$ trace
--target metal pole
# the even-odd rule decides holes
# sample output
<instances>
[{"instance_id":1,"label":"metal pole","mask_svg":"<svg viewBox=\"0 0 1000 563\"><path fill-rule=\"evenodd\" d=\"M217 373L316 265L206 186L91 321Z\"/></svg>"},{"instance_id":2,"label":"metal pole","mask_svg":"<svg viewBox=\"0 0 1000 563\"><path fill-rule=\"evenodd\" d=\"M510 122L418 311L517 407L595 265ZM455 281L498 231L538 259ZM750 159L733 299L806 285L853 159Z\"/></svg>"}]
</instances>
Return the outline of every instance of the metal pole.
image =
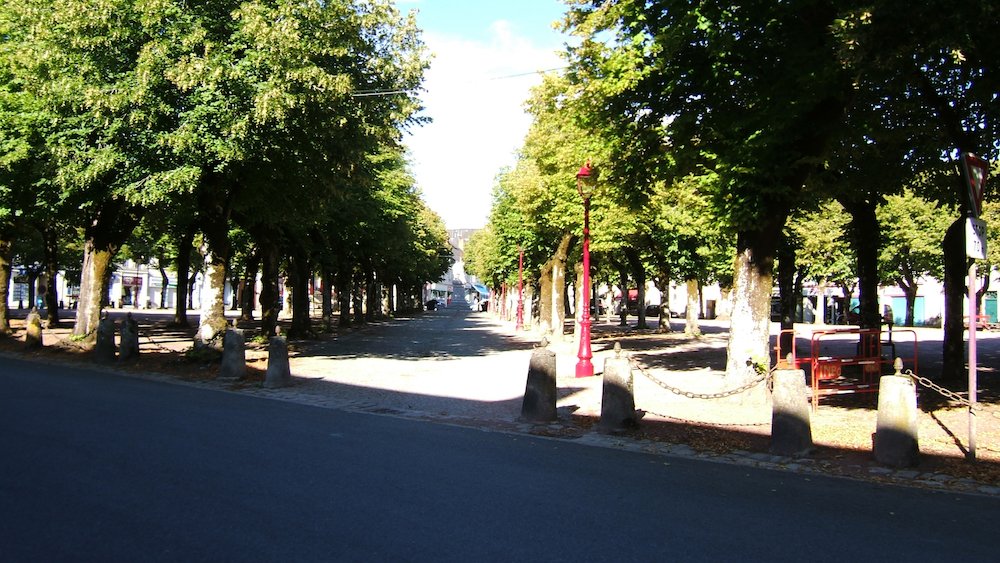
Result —
<instances>
[{"instance_id":1,"label":"metal pole","mask_svg":"<svg viewBox=\"0 0 1000 563\"><path fill-rule=\"evenodd\" d=\"M518 298L516 316L516 323L515 330L523 330L523 260L524 256L523 249L519 248L519 263L518 294Z\"/></svg>"},{"instance_id":2,"label":"metal pole","mask_svg":"<svg viewBox=\"0 0 1000 563\"><path fill-rule=\"evenodd\" d=\"M580 345L578 355L579 360L576 366L576 378L594 376L594 367L591 361L592 355L590 337L591 322L589 311L590 284L589 273L590 268L589 245L589 197L584 197L583 264L583 282L582 295L583 299L580 325L581 329Z\"/></svg>"},{"instance_id":3,"label":"metal pole","mask_svg":"<svg viewBox=\"0 0 1000 563\"><path fill-rule=\"evenodd\" d=\"M977 273L976 264L973 260L969 270L968 288L969 310L968 383L968 394L969 406L968 411L969 433L968 440L969 444L968 459L972 461L976 460L976 427L975 410L977 399L977 349L976 345L977 311L976 297L977 289Z\"/></svg>"}]
</instances>

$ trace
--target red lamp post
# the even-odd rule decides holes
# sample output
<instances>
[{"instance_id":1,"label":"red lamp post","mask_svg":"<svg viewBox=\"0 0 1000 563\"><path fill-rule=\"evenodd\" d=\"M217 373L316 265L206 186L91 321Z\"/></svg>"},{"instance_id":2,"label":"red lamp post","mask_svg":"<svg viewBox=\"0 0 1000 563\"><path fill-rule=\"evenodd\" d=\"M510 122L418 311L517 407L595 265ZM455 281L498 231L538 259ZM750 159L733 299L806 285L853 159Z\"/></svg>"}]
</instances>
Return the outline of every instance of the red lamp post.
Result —
<instances>
[{"instance_id":1,"label":"red lamp post","mask_svg":"<svg viewBox=\"0 0 1000 563\"><path fill-rule=\"evenodd\" d=\"M576 176L578 192L582 198L584 203L583 256L583 266L582 311L580 324L581 330L578 359L576 366L576 378L594 376L594 367L591 361L592 357L591 342L590 294L589 219L590 199L596 189L597 181L597 172L591 168L589 160L579 171Z\"/></svg>"},{"instance_id":2,"label":"red lamp post","mask_svg":"<svg viewBox=\"0 0 1000 563\"><path fill-rule=\"evenodd\" d=\"M523 248L519 248L519 266L518 289L518 298L516 316L516 323L515 330L523 330L523 312L524 308L523 301L523 263L524 255Z\"/></svg>"}]
</instances>

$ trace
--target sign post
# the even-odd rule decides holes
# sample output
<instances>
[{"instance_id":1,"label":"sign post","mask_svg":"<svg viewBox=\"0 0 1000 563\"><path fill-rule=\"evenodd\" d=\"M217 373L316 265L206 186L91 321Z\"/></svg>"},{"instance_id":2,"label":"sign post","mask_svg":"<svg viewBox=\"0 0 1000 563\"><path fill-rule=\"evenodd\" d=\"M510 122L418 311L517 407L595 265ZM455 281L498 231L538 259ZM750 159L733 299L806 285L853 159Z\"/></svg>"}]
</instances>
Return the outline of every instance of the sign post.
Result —
<instances>
[{"instance_id":1,"label":"sign post","mask_svg":"<svg viewBox=\"0 0 1000 563\"><path fill-rule=\"evenodd\" d=\"M975 260L986 258L986 223L978 218L982 209L983 190L988 172L989 165L986 161L971 153L963 153L961 159L961 174L968 199L969 214L966 224L966 255L972 259L969 269L968 286L969 316L968 377L969 408L968 413L969 431L968 458L974 461L976 457L976 428L975 411L977 400L977 360L976 331L978 323L976 298L977 292L977 272Z\"/></svg>"}]
</instances>

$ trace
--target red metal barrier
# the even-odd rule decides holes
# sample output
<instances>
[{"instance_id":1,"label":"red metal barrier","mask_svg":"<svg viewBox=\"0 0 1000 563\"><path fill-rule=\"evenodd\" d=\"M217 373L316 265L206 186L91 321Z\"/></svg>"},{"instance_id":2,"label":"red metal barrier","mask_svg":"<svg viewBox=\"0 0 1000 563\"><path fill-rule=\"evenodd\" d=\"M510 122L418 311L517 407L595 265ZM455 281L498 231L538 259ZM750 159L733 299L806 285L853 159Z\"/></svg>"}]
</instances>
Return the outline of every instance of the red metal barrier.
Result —
<instances>
[{"instance_id":1,"label":"red metal barrier","mask_svg":"<svg viewBox=\"0 0 1000 563\"><path fill-rule=\"evenodd\" d=\"M817 410L820 396L850 393L876 393L881 374L892 373L892 365L897 353L896 345L912 343L912 356L902 358L905 365L912 365L912 370L917 371L918 344L915 331L906 329L882 331L875 329L832 329L813 331L810 340L810 356L803 358L797 357L794 331L784 330L781 334L792 333L792 366L803 369L808 366L811 389L812 408ZM776 349L778 364L787 364L787 360L782 357L781 338L779 333ZM845 353L843 348L848 347L854 342L853 354ZM892 340L902 335L912 339L902 342ZM855 335L856 339L844 340L844 335ZM830 350L838 346L841 350Z\"/></svg>"}]
</instances>

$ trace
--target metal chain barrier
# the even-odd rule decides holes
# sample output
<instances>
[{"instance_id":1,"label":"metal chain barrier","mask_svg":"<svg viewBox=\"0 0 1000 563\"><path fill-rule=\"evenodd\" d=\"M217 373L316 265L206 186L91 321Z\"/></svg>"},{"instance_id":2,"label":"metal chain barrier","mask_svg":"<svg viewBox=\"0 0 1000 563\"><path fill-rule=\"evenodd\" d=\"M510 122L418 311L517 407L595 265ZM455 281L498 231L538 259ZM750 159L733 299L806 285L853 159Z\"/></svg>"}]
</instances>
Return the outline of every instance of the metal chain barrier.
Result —
<instances>
[{"instance_id":1,"label":"metal chain barrier","mask_svg":"<svg viewBox=\"0 0 1000 563\"><path fill-rule=\"evenodd\" d=\"M971 402L957 393L949 390L936 384L929 379L915 374L909 369L903 373L918 383L937 392L943 396L949 399L957 402L964 406L973 408L980 411L983 407L977 403L974 407Z\"/></svg>"},{"instance_id":2,"label":"metal chain barrier","mask_svg":"<svg viewBox=\"0 0 1000 563\"><path fill-rule=\"evenodd\" d=\"M743 393L761 383L769 380L774 370L759 372L757 378L735 389L714 393L697 393L686 391L670 385L652 375L633 358L629 358L630 364L648 379L655 383L662 388L670 392L687 398L708 400L725 398Z\"/></svg>"},{"instance_id":3,"label":"metal chain barrier","mask_svg":"<svg viewBox=\"0 0 1000 563\"><path fill-rule=\"evenodd\" d=\"M766 381L770 387L771 379L774 369L767 371L760 371L757 378L737 388L716 393L695 393L672 386L654 376L634 359L630 357L629 361L631 366L645 377L665 390L680 396L692 399L700 399L707 400L720 399L740 394ZM743 423L733 422L729 423L700 421L687 419L673 416L649 410L644 411L660 418L668 419L688 424L718 427L731 427L735 426L752 427L769 426L772 421L753 423Z\"/></svg>"},{"instance_id":4,"label":"metal chain barrier","mask_svg":"<svg viewBox=\"0 0 1000 563\"><path fill-rule=\"evenodd\" d=\"M974 405L966 398L955 392L945 388L935 383L929 379L915 374L909 369L902 374L908 376L916 382L963 406L971 408L976 411L985 412L989 412L995 417L1000 418L1000 412L992 409L986 409L982 404L978 402Z\"/></svg>"}]
</instances>

